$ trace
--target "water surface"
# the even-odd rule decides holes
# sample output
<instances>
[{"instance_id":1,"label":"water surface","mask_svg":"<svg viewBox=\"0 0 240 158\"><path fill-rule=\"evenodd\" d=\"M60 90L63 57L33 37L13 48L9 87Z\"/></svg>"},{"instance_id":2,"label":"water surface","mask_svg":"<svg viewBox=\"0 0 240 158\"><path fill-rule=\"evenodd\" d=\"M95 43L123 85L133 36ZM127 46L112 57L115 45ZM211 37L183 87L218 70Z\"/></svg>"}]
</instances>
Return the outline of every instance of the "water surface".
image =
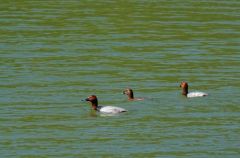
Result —
<instances>
[{"instance_id":1,"label":"water surface","mask_svg":"<svg viewBox=\"0 0 240 158\"><path fill-rule=\"evenodd\" d=\"M170 157L202 157L231 157L235 158L240 156L240 111L239 102L240 72L239 68L240 36L240 2L236 0L208 1L147 1L143 0L119 1L73 1L32 1L2 2L0 8L0 109L0 156L5 157ZM98 95L100 105L111 105L126 108L129 112L120 116L110 117L103 117L90 109L90 104L80 101L92 94ZM190 91L198 90L209 93L208 97L203 98L187 99L181 95L179 85L182 80L189 81ZM121 93L127 87L131 87L137 97L145 97L145 101L129 102Z\"/></svg>"}]
</instances>

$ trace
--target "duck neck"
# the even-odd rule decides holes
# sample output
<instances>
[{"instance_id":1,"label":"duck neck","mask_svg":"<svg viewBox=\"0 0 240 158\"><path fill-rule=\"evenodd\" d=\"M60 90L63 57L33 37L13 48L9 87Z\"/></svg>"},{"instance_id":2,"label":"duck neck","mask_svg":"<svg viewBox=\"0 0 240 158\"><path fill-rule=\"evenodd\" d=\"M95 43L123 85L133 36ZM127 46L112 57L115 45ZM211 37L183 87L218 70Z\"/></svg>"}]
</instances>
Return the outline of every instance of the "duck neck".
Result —
<instances>
[{"instance_id":1,"label":"duck neck","mask_svg":"<svg viewBox=\"0 0 240 158\"><path fill-rule=\"evenodd\" d=\"M98 106L98 101L96 100L92 102L92 108L93 110L97 110Z\"/></svg>"},{"instance_id":2,"label":"duck neck","mask_svg":"<svg viewBox=\"0 0 240 158\"><path fill-rule=\"evenodd\" d=\"M182 95L183 95L187 96L188 92L188 87L183 87L182 90Z\"/></svg>"},{"instance_id":3,"label":"duck neck","mask_svg":"<svg viewBox=\"0 0 240 158\"><path fill-rule=\"evenodd\" d=\"M128 94L128 98L129 100L133 100L134 98L133 92L132 92Z\"/></svg>"}]
</instances>

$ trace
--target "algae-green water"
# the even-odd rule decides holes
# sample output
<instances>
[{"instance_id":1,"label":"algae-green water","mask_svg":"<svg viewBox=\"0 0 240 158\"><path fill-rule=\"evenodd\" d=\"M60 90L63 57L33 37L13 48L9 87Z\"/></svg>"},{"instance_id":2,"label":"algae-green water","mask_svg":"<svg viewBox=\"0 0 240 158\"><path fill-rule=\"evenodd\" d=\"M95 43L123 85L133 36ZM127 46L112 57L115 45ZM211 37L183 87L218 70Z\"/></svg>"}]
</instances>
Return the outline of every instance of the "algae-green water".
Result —
<instances>
[{"instance_id":1,"label":"algae-green water","mask_svg":"<svg viewBox=\"0 0 240 158\"><path fill-rule=\"evenodd\" d=\"M111 1L107 0L97 1L90 0L76 1L38 1L7 1L1 0L0 11L0 151L1 157L41 158L54 157L147 157L218 158L235 158L240 156L240 60L240 0L222 0L200 1L188 0L184 1L150 0ZM127 113L116 116L102 116L98 113L91 110L89 103L80 101L93 94L97 95L100 105L108 105L117 106L127 109ZM208 97L188 99L181 95L179 83L186 80L189 84L189 91L202 91L208 93ZM136 97L145 97L144 101L129 101L121 92L128 87L132 88Z\"/></svg>"}]
</instances>

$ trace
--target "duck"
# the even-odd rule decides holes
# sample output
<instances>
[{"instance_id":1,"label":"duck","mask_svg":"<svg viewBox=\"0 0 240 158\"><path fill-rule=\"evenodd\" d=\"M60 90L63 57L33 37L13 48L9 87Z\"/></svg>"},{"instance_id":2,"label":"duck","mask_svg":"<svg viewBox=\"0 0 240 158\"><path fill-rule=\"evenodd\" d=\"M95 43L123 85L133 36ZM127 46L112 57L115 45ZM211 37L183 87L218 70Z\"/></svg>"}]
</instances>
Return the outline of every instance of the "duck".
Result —
<instances>
[{"instance_id":1,"label":"duck","mask_svg":"<svg viewBox=\"0 0 240 158\"><path fill-rule=\"evenodd\" d=\"M92 109L101 113L108 114L116 114L120 113L127 112L127 110L123 108L119 107L111 106L99 106L98 104L98 100L96 95L92 95L90 96L84 100L91 103Z\"/></svg>"},{"instance_id":2,"label":"duck","mask_svg":"<svg viewBox=\"0 0 240 158\"><path fill-rule=\"evenodd\" d=\"M135 98L133 92L134 91L130 88L128 88L124 90L123 93L124 94L128 96L128 100L131 101L135 101L133 100L140 101L145 99L143 98Z\"/></svg>"},{"instance_id":3,"label":"duck","mask_svg":"<svg viewBox=\"0 0 240 158\"><path fill-rule=\"evenodd\" d=\"M182 89L182 95L183 95L189 98L198 97L203 97L209 95L207 93L201 92L190 92L189 94L188 89L188 83L184 81L182 81L180 85L180 86Z\"/></svg>"}]
</instances>

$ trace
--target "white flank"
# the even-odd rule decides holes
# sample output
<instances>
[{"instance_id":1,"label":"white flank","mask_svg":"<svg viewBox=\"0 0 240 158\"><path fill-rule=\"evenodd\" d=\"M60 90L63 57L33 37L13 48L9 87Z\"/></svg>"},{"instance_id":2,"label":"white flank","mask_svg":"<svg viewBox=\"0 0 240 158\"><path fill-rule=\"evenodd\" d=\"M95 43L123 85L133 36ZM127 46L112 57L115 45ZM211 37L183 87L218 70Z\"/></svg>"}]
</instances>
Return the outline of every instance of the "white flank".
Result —
<instances>
[{"instance_id":1,"label":"white flank","mask_svg":"<svg viewBox=\"0 0 240 158\"><path fill-rule=\"evenodd\" d=\"M207 93L201 92L191 92L187 94L188 99L189 98L196 97L203 97L209 95Z\"/></svg>"},{"instance_id":2,"label":"white flank","mask_svg":"<svg viewBox=\"0 0 240 158\"><path fill-rule=\"evenodd\" d=\"M123 112L124 112L128 111L124 109L119 107L109 106L105 106L101 108L100 111L100 112L105 113L111 114L115 114Z\"/></svg>"}]
</instances>

